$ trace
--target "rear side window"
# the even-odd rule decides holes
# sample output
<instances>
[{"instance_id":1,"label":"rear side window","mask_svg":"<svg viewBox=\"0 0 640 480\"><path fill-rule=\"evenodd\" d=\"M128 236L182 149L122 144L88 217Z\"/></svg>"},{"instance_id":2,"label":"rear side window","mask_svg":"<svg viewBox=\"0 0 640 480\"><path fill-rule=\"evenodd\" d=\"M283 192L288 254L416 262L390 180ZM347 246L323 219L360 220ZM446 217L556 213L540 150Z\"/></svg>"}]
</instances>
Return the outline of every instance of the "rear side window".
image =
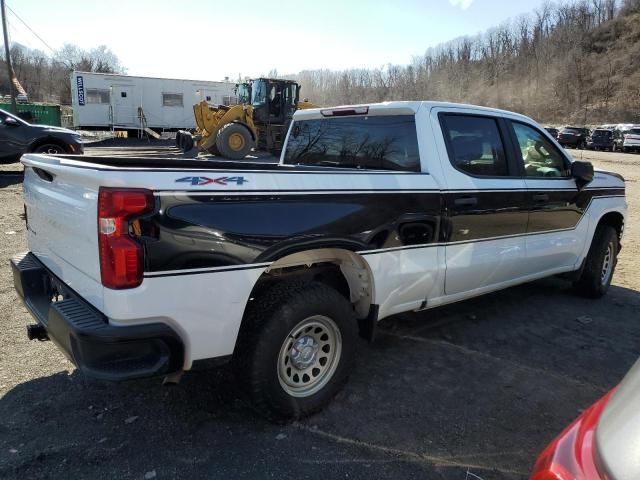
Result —
<instances>
[{"instance_id":1,"label":"rear side window","mask_svg":"<svg viewBox=\"0 0 640 480\"><path fill-rule=\"evenodd\" d=\"M394 116L355 116L295 121L290 132L285 152L284 163L306 165L403 171L420 171L420 162L414 115L396 115Z\"/></svg>"},{"instance_id":2,"label":"rear side window","mask_svg":"<svg viewBox=\"0 0 640 480\"><path fill-rule=\"evenodd\" d=\"M524 164L525 172L528 177L565 177L569 176L568 165L564 157L560 152L542 133L531 127L521 123L516 122L512 122L513 127L521 153Z\"/></svg>"},{"instance_id":3,"label":"rear side window","mask_svg":"<svg viewBox=\"0 0 640 480\"><path fill-rule=\"evenodd\" d=\"M455 168L474 176L483 176L500 177L509 175L504 146L496 119L488 117L452 114L443 114L441 118L441 124L447 145L450 160Z\"/></svg>"}]
</instances>

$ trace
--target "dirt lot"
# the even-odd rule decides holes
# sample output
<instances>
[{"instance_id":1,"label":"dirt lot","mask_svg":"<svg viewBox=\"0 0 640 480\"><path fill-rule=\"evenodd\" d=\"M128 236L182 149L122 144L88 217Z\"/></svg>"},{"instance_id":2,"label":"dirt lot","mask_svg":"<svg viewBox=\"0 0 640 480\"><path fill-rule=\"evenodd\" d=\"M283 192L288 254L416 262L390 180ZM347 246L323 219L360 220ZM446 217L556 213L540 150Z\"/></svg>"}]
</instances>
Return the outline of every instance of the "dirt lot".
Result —
<instances>
[{"instance_id":1,"label":"dirt lot","mask_svg":"<svg viewBox=\"0 0 640 480\"><path fill-rule=\"evenodd\" d=\"M285 426L271 425L259 419L235 397L231 376L225 367L188 373L179 386L167 387L154 380L115 385L87 384L51 343L28 342L24 326L33 321L15 295L8 259L25 248L20 176L0 175L0 331L0 478L321 478L525 479L538 452L575 416L619 381L638 356L640 341L640 262L637 252L640 247L640 155L584 152L584 158L593 160L599 167L621 173L626 179L631 216L613 286L607 297L594 302L575 296L564 282L551 278L440 309L383 320L382 333L376 343L360 347L359 363L346 388L326 411L299 423Z\"/></svg>"}]
</instances>

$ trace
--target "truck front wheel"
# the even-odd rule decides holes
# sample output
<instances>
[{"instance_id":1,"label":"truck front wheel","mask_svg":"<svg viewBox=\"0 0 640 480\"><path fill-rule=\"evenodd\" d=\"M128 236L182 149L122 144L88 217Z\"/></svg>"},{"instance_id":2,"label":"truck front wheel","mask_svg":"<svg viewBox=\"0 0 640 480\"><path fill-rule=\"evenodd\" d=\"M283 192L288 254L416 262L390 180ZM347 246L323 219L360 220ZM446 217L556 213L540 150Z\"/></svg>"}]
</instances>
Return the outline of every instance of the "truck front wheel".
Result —
<instances>
[{"instance_id":1,"label":"truck front wheel","mask_svg":"<svg viewBox=\"0 0 640 480\"><path fill-rule=\"evenodd\" d=\"M253 141L250 133L247 128L242 125L235 123L231 123L221 128L216 139L216 146L221 155L226 158L236 160L244 159L251 149Z\"/></svg>"},{"instance_id":2,"label":"truck front wheel","mask_svg":"<svg viewBox=\"0 0 640 480\"><path fill-rule=\"evenodd\" d=\"M287 282L275 286L264 293L250 305L234 355L233 364L237 381L255 409L261 414L274 421L284 421L302 418L319 410L329 402L342 387L346 381L354 360L357 338L357 323L351 304L338 292L322 283L312 282L307 284Z\"/></svg>"}]
</instances>

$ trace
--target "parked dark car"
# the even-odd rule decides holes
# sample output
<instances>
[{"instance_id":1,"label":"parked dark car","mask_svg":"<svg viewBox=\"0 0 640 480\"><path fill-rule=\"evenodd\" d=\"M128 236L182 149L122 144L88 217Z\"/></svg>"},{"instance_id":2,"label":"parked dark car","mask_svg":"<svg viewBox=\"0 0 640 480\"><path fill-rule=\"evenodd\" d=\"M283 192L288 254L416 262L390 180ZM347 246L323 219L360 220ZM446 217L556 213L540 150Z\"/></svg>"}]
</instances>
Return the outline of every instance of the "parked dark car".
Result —
<instances>
[{"instance_id":1,"label":"parked dark car","mask_svg":"<svg viewBox=\"0 0 640 480\"><path fill-rule=\"evenodd\" d=\"M552 137L557 139L558 137L559 131L557 128L551 127L545 127L545 129Z\"/></svg>"},{"instance_id":2,"label":"parked dark car","mask_svg":"<svg viewBox=\"0 0 640 480\"><path fill-rule=\"evenodd\" d=\"M583 148L586 146L587 138L589 135L589 129L585 128L577 127L565 127L561 129L558 135L558 142L564 147Z\"/></svg>"},{"instance_id":3,"label":"parked dark car","mask_svg":"<svg viewBox=\"0 0 640 480\"><path fill-rule=\"evenodd\" d=\"M640 401L640 361L637 361L621 383L586 410L554 440L546 448L538 458L530 480L589 480L593 479L612 480L631 480L640 479L640 411L637 407Z\"/></svg>"},{"instance_id":4,"label":"parked dark car","mask_svg":"<svg viewBox=\"0 0 640 480\"><path fill-rule=\"evenodd\" d=\"M83 154L83 147L80 135L72 130L48 125L37 125L31 124L10 113L0 109L0 162L6 163L18 161L23 153L72 154Z\"/></svg>"},{"instance_id":5,"label":"parked dark car","mask_svg":"<svg viewBox=\"0 0 640 480\"><path fill-rule=\"evenodd\" d=\"M593 150L598 150L613 151L615 148L615 137L614 130L610 129L605 129L599 128L592 131L590 136L587 139L586 148Z\"/></svg>"}]
</instances>

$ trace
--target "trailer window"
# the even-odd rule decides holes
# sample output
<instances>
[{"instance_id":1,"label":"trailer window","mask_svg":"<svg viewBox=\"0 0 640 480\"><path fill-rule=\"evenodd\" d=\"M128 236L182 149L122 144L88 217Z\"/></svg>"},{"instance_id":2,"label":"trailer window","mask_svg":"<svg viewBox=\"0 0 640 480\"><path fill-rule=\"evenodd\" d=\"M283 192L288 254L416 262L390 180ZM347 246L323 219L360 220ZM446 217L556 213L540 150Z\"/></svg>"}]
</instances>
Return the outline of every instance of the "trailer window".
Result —
<instances>
[{"instance_id":1,"label":"trailer window","mask_svg":"<svg viewBox=\"0 0 640 480\"><path fill-rule=\"evenodd\" d=\"M110 104L110 91L107 89L86 89L86 103L93 104Z\"/></svg>"},{"instance_id":2,"label":"trailer window","mask_svg":"<svg viewBox=\"0 0 640 480\"><path fill-rule=\"evenodd\" d=\"M170 107L183 107L183 94L169 93L162 93L162 102L163 106Z\"/></svg>"},{"instance_id":3,"label":"trailer window","mask_svg":"<svg viewBox=\"0 0 640 480\"><path fill-rule=\"evenodd\" d=\"M348 168L359 168L406 171L420 171L420 165L415 120L414 115L395 115L393 116L356 116L296 121L292 127L286 148L284 163L291 164L311 165Z\"/></svg>"}]
</instances>

